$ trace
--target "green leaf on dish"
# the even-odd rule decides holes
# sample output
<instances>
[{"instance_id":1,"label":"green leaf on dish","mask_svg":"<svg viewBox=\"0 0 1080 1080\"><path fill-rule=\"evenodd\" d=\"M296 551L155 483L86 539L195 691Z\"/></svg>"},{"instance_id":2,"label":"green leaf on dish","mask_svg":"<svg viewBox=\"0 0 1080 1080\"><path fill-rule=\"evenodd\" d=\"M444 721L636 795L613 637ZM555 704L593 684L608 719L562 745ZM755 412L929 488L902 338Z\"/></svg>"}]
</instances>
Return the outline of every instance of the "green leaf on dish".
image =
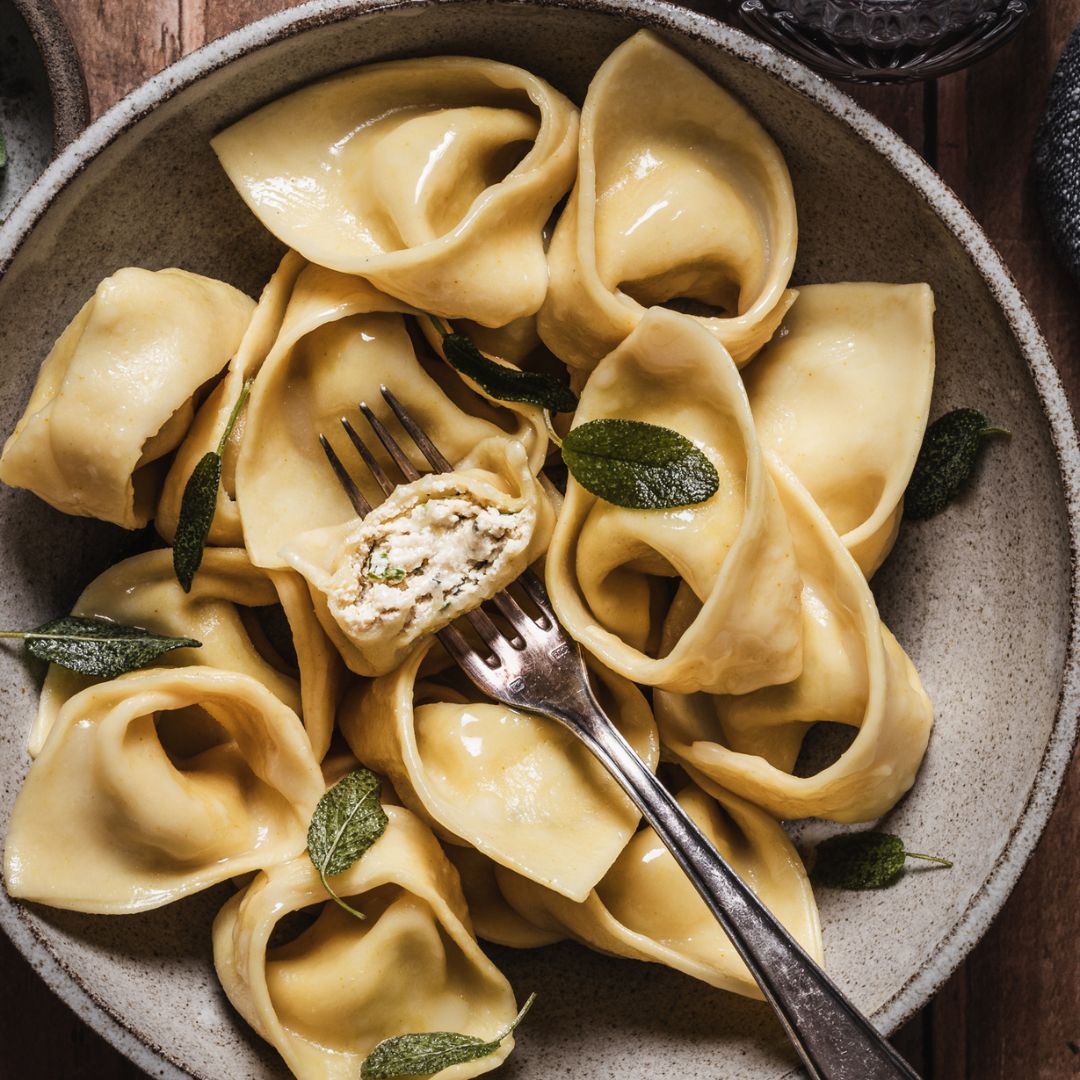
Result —
<instances>
[{"instance_id":1,"label":"green leaf on dish","mask_svg":"<svg viewBox=\"0 0 1080 1080\"><path fill-rule=\"evenodd\" d=\"M362 920L365 916L344 902L331 887L327 879L350 869L381 836L389 822L379 800L380 782L376 775L363 767L348 774L324 794L317 805L310 824L307 839L309 856L327 892L337 904Z\"/></svg>"},{"instance_id":2,"label":"green leaf on dish","mask_svg":"<svg viewBox=\"0 0 1080 1080\"><path fill-rule=\"evenodd\" d=\"M717 471L707 456L686 437L673 430L641 421L622 419L599 419L576 426L563 438L562 457L574 479L591 493L613 504L634 509L663 509L680 507L704 502L717 492L720 483Z\"/></svg>"},{"instance_id":3,"label":"green leaf on dish","mask_svg":"<svg viewBox=\"0 0 1080 1080\"><path fill-rule=\"evenodd\" d=\"M501 401L535 405L553 412L573 412L577 407L578 399L568 386L551 375L539 372L524 371L510 365L498 362L484 355L468 337L459 333L447 331L441 320L429 316L430 320L442 336L444 357L451 367L474 382L489 396Z\"/></svg>"},{"instance_id":4,"label":"green leaf on dish","mask_svg":"<svg viewBox=\"0 0 1080 1080\"><path fill-rule=\"evenodd\" d=\"M166 653L179 648L199 648L202 644L198 640L159 635L144 629L114 622L103 618L73 616L69 615L50 621L31 631L0 631L0 637L25 639L27 651L38 658L81 674L102 678L112 678L151 664Z\"/></svg>"},{"instance_id":5,"label":"green leaf on dish","mask_svg":"<svg viewBox=\"0 0 1080 1080\"><path fill-rule=\"evenodd\" d=\"M903 874L907 859L912 858L933 862L947 868L952 866L951 861L935 856L907 851L901 838L892 834L875 831L863 831L852 833L844 833L829 838L818 845L811 875L815 883L829 887L851 890L862 890L883 888L892 884Z\"/></svg>"},{"instance_id":6,"label":"green leaf on dish","mask_svg":"<svg viewBox=\"0 0 1080 1080\"><path fill-rule=\"evenodd\" d=\"M244 384L240 394L230 414L216 450L205 453L193 470L185 487L173 542L173 564L176 577L185 592L190 592L195 574L200 566L215 512L222 471L224 452L236 422L250 392L252 380L248 379Z\"/></svg>"},{"instance_id":7,"label":"green leaf on dish","mask_svg":"<svg viewBox=\"0 0 1080 1080\"><path fill-rule=\"evenodd\" d=\"M536 997L534 992L529 997L514 1020L492 1041L452 1032L433 1032L404 1034L386 1039L377 1044L361 1066L361 1080L391 1080L398 1077L429 1076L456 1065L481 1059L497 1051L500 1045L519 1025L531 1007Z\"/></svg>"},{"instance_id":8,"label":"green leaf on dish","mask_svg":"<svg viewBox=\"0 0 1080 1080\"><path fill-rule=\"evenodd\" d=\"M986 438L995 434L1009 435L1007 429L992 424L984 414L972 408L961 408L949 412L932 423L927 429L904 499L904 517L910 519L925 519L940 513L963 487L973 474Z\"/></svg>"}]
</instances>

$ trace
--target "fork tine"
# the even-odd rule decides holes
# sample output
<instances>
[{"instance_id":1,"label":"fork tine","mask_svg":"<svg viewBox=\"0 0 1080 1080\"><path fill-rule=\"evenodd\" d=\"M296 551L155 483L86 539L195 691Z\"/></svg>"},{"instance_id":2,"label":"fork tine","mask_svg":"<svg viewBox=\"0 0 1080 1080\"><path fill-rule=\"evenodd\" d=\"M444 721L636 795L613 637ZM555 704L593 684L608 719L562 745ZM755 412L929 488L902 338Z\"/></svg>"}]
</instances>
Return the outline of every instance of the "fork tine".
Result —
<instances>
[{"instance_id":1,"label":"fork tine","mask_svg":"<svg viewBox=\"0 0 1080 1080\"><path fill-rule=\"evenodd\" d=\"M341 423L348 437L382 490L384 494L390 495L396 486L362 440L348 419L342 416Z\"/></svg>"},{"instance_id":2,"label":"fork tine","mask_svg":"<svg viewBox=\"0 0 1080 1080\"><path fill-rule=\"evenodd\" d=\"M555 613L543 582L532 570L528 568L518 577L517 581L545 616L553 623L557 623Z\"/></svg>"},{"instance_id":3,"label":"fork tine","mask_svg":"<svg viewBox=\"0 0 1080 1080\"><path fill-rule=\"evenodd\" d=\"M496 655L485 658L475 651L457 627L450 625L438 631L436 636L452 659L481 690L486 690L491 673L502 665Z\"/></svg>"},{"instance_id":4,"label":"fork tine","mask_svg":"<svg viewBox=\"0 0 1080 1080\"><path fill-rule=\"evenodd\" d=\"M372 508L340 461L325 435L319 434L318 438L324 452L336 476L347 495L355 511L359 517L364 517L370 512Z\"/></svg>"},{"instance_id":5,"label":"fork tine","mask_svg":"<svg viewBox=\"0 0 1080 1080\"><path fill-rule=\"evenodd\" d=\"M407 481L413 481L419 478L420 474L416 468L388 430L365 402L360 402L359 408L379 440L398 466Z\"/></svg>"},{"instance_id":6,"label":"fork tine","mask_svg":"<svg viewBox=\"0 0 1080 1080\"><path fill-rule=\"evenodd\" d=\"M523 633L531 629L539 628L545 630L549 629L551 624L550 620L546 613L541 609L539 619L531 617L519 604L510 592L505 589L494 594L491 599L499 610L517 630Z\"/></svg>"},{"instance_id":7,"label":"fork tine","mask_svg":"<svg viewBox=\"0 0 1080 1080\"><path fill-rule=\"evenodd\" d=\"M452 470L451 464L397 398L386 386L382 385L380 389L382 396L397 418L434 470L438 472L448 472Z\"/></svg>"},{"instance_id":8,"label":"fork tine","mask_svg":"<svg viewBox=\"0 0 1080 1080\"><path fill-rule=\"evenodd\" d=\"M501 649L508 644L513 648L519 649L525 647L525 640L516 634L515 639L511 639L504 635L481 606L463 613L464 615L494 654L498 656Z\"/></svg>"}]
</instances>

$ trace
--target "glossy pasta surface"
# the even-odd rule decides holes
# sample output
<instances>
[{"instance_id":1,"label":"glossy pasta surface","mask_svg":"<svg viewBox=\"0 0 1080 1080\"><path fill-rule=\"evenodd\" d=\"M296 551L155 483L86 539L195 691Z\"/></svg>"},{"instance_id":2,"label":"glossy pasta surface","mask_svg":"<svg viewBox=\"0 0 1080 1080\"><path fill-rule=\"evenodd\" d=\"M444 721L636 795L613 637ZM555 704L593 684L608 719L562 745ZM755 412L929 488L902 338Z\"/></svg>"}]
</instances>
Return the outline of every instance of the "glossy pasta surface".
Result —
<instances>
[{"instance_id":1,"label":"glossy pasta surface","mask_svg":"<svg viewBox=\"0 0 1080 1080\"><path fill-rule=\"evenodd\" d=\"M86 586L70 615L186 642L116 676L50 665L27 746L33 759L4 843L4 885L15 898L84 912L121 915L147 911L227 881L236 888L213 924L213 963L230 1003L300 1080L355 1080L377 1044L397 1036L452 1031L485 1047L471 1058L430 1060L439 1080L465 1080L497 1068L513 1050L512 1023L531 986L509 986L478 940L529 950L564 939L631 961L658 963L727 992L761 997L749 972L653 830L585 746L555 721L493 702L455 668L436 635L451 623L481 645L485 623L465 620L492 600L530 567L544 579L559 620L582 649L597 698L628 743L806 950L828 966L810 876L783 822L805 817L847 824L880 819L914 784L929 741L933 709L909 655L883 623L867 581L890 553L927 422L935 363L933 292L922 282L794 281L798 210L783 154L752 110L654 35L642 31L612 52L577 105L536 75L503 62L460 56L402 59L342 73L270 103L217 135L212 146L245 204L288 249L256 302L226 283L179 270L121 269L99 285L45 358L25 412L0 454L0 481L31 490L60 510L157 535ZM373 777L382 813L347 865L327 868L307 830L358 774ZM706 496L656 506L616 497L604 479L616 465L654 480L680 467L647 440L668 439L716 480ZM613 441L585 473L571 449L584 431L632 431L637 450ZM386 400L388 387L445 456L450 469L435 473ZM518 393L523 372L573 390L577 409L552 415L536 392ZM847 748L821 764L807 752L821 723L848 730ZM364 417L390 431L419 477L408 480ZM194 542L199 559L189 584L177 575ZM205 510L204 533L191 540L196 506Z\"/></svg>"}]
</instances>

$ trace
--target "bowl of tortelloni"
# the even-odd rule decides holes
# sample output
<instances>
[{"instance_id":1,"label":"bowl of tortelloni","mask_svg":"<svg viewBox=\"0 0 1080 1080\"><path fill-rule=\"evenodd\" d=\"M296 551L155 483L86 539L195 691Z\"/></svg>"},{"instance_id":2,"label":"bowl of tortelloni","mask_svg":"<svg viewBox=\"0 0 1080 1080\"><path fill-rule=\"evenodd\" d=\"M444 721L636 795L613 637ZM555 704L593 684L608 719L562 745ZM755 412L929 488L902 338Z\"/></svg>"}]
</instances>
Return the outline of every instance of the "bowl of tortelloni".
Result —
<instances>
[{"instance_id":1,"label":"bowl of tortelloni","mask_svg":"<svg viewBox=\"0 0 1080 1080\"><path fill-rule=\"evenodd\" d=\"M596 696L623 735L799 941L886 1032L927 1002L1002 906L1048 818L1076 738L1075 567L1080 456L1067 401L1034 319L980 228L930 168L900 139L807 69L727 26L656 0L338 0L306 4L238 31L173 65L105 114L57 158L0 229L0 631L38 636L1 642L3 875L0 924L65 1002L149 1073L160 1077L345 1078L406 1075L409 1046L445 1080L476 1076L773 1080L795 1075L796 1059L743 964L650 829L585 749L552 722L487 701L449 662L432 633L533 566L586 657ZM379 391L385 384L422 424L451 468L384 491L364 472L339 423L364 401L405 440ZM938 858L856 887L826 861L826 841L871 831ZM340 862L344 809L353 796L373 833ZM351 471L373 511L349 502L318 436ZM135 628L102 644L71 643L91 623Z\"/></svg>"}]
</instances>

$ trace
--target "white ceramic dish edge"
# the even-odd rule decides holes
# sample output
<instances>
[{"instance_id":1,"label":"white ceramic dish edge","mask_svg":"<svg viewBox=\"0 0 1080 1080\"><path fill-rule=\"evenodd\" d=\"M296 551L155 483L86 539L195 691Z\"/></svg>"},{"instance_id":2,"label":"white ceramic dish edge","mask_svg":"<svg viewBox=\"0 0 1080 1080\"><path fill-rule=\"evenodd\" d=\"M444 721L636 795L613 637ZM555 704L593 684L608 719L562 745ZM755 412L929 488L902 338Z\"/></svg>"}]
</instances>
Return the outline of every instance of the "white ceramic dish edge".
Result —
<instances>
[{"instance_id":1,"label":"white ceramic dish edge","mask_svg":"<svg viewBox=\"0 0 1080 1080\"><path fill-rule=\"evenodd\" d=\"M927 163L897 135L834 86L776 50L710 18L659 0L500 0L505 4L583 8L628 18L661 30L674 29L697 40L722 46L736 56L781 78L785 83L849 125L865 141L876 149L919 193L958 240L997 301L1024 355L1050 426L1070 521L1071 581L1071 621L1062 685L1053 731L1022 812L998 861L935 954L872 1017L888 1033L926 1003L987 929L1009 895L1049 819L1077 739L1080 710L1080 604L1080 455L1072 413L1043 336L1003 261L969 211ZM27 236L55 198L101 150L143 116L184 87L238 57L313 26L364 13L399 8L437 6L453 0L314 0L253 23L192 53L142 84L97 120L49 166L0 228L0 273L6 268ZM0 903L0 925L61 999L94 1029L150 1075L171 1080L183 1080L190 1074L169 1060L168 1049L146 1045L46 948L12 905Z\"/></svg>"}]
</instances>

